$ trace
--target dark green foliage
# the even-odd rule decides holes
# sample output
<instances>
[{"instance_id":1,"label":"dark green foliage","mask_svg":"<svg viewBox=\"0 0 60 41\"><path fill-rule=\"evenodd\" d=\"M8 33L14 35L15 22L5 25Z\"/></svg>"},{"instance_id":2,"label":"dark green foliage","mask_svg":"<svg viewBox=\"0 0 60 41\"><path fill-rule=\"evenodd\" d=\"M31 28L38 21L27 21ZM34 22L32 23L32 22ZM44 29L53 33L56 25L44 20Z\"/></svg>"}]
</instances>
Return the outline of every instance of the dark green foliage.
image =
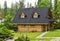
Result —
<instances>
[{"instance_id":1,"label":"dark green foliage","mask_svg":"<svg viewBox=\"0 0 60 41\"><path fill-rule=\"evenodd\" d=\"M24 7L24 5L23 0L19 6L19 3L14 4L16 5L12 4L10 9L9 7L8 9L7 4L7 2L5 0L4 4L4 8L1 8L1 5L0 8L0 12L2 12L2 14L4 17L3 18L4 22L0 23L0 41L6 41L3 39L9 38L10 38L10 39L14 37L12 33L14 33L9 30L12 28L14 28L18 26L16 24L12 24L10 23L11 21L14 17L20 5L20 8Z\"/></svg>"},{"instance_id":2,"label":"dark green foliage","mask_svg":"<svg viewBox=\"0 0 60 41\"><path fill-rule=\"evenodd\" d=\"M15 15L15 10L13 2L11 5L10 11L10 15L13 16Z\"/></svg>"},{"instance_id":3,"label":"dark green foliage","mask_svg":"<svg viewBox=\"0 0 60 41\"><path fill-rule=\"evenodd\" d=\"M38 0L38 3L36 7L40 8L41 7L50 7L50 1L48 0Z\"/></svg>"},{"instance_id":4,"label":"dark green foliage","mask_svg":"<svg viewBox=\"0 0 60 41\"><path fill-rule=\"evenodd\" d=\"M55 29L59 29L60 27L60 1L59 0L55 0L55 3L53 13L54 18L56 19L56 23L54 27Z\"/></svg>"},{"instance_id":5,"label":"dark green foliage","mask_svg":"<svg viewBox=\"0 0 60 41\"><path fill-rule=\"evenodd\" d=\"M12 18L13 17L8 14L9 15L5 16L4 21L4 26L6 26L8 28L13 28L17 26L16 24L12 24L10 23L12 19Z\"/></svg>"},{"instance_id":6,"label":"dark green foliage","mask_svg":"<svg viewBox=\"0 0 60 41\"><path fill-rule=\"evenodd\" d=\"M30 4L30 8L32 8L32 4Z\"/></svg>"},{"instance_id":7,"label":"dark green foliage","mask_svg":"<svg viewBox=\"0 0 60 41\"><path fill-rule=\"evenodd\" d=\"M32 8L32 4L31 3L27 3L27 8Z\"/></svg>"},{"instance_id":8,"label":"dark green foliage","mask_svg":"<svg viewBox=\"0 0 60 41\"><path fill-rule=\"evenodd\" d=\"M24 4L24 0L20 0L22 1L19 1L19 8L24 8L25 7Z\"/></svg>"},{"instance_id":9,"label":"dark green foliage","mask_svg":"<svg viewBox=\"0 0 60 41\"><path fill-rule=\"evenodd\" d=\"M21 36L21 37L15 40L16 41L30 41L30 39L26 36Z\"/></svg>"},{"instance_id":10,"label":"dark green foliage","mask_svg":"<svg viewBox=\"0 0 60 41\"><path fill-rule=\"evenodd\" d=\"M60 1L59 0L55 0L55 3L54 8L52 12L53 15L56 20L56 24L54 26L55 29L60 29Z\"/></svg>"},{"instance_id":11,"label":"dark green foliage","mask_svg":"<svg viewBox=\"0 0 60 41\"><path fill-rule=\"evenodd\" d=\"M60 0L55 0L54 3L54 7L52 7L52 0L38 0L38 3L36 7L50 7L51 8L53 17L56 19L56 24L51 26L53 27L51 28L59 29L60 27ZM53 10L53 8L54 8L54 9Z\"/></svg>"},{"instance_id":12,"label":"dark green foliage","mask_svg":"<svg viewBox=\"0 0 60 41\"><path fill-rule=\"evenodd\" d=\"M0 41L6 41L4 39L0 38Z\"/></svg>"},{"instance_id":13,"label":"dark green foliage","mask_svg":"<svg viewBox=\"0 0 60 41\"><path fill-rule=\"evenodd\" d=\"M27 3L27 8L29 8L29 3Z\"/></svg>"},{"instance_id":14,"label":"dark green foliage","mask_svg":"<svg viewBox=\"0 0 60 41\"><path fill-rule=\"evenodd\" d=\"M0 12L1 10L1 4L0 6Z\"/></svg>"},{"instance_id":15,"label":"dark green foliage","mask_svg":"<svg viewBox=\"0 0 60 41\"><path fill-rule=\"evenodd\" d=\"M6 39L7 38L12 39L13 37L13 35L11 31L4 26L0 28L0 38L2 39Z\"/></svg>"},{"instance_id":16,"label":"dark green foliage","mask_svg":"<svg viewBox=\"0 0 60 41\"><path fill-rule=\"evenodd\" d=\"M24 8L24 1L19 1L21 2L14 4L16 5L12 4L11 7L12 8L8 8L6 3L7 3L5 0L4 4L4 8L3 10L0 6L0 11L1 9L0 13L1 11L4 16L3 20L4 18L4 22L3 22L1 26L0 24L0 41L4 41L5 38L13 38L12 35L12 31L11 33L9 29L12 28L17 27L17 25L14 25L9 22L14 18L14 17L16 13L16 12L18 9L19 8ZM52 10L52 13L54 17L55 18L57 23L54 25L52 25L52 29L55 28L55 29L60 28L60 0L55 0L54 10ZM51 7L52 9L52 5L51 2L52 0L38 0L38 4L35 6L39 8L42 7ZM27 37L21 36L21 37L15 40L16 41L28 41L31 40ZM31 3L30 6L31 8ZM28 3L28 5L29 5L29 4ZM28 39L29 40L27 40L27 39Z\"/></svg>"},{"instance_id":17,"label":"dark green foliage","mask_svg":"<svg viewBox=\"0 0 60 41\"><path fill-rule=\"evenodd\" d=\"M7 2L5 0L4 5L4 18L7 14Z\"/></svg>"},{"instance_id":18,"label":"dark green foliage","mask_svg":"<svg viewBox=\"0 0 60 41\"><path fill-rule=\"evenodd\" d=\"M8 27L11 26L10 23L12 17L9 15L8 15L4 17L4 26Z\"/></svg>"},{"instance_id":19,"label":"dark green foliage","mask_svg":"<svg viewBox=\"0 0 60 41\"><path fill-rule=\"evenodd\" d=\"M19 7L19 5L16 1L15 8L16 12L15 10L16 13Z\"/></svg>"},{"instance_id":20,"label":"dark green foliage","mask_svg":"<svg viewBox=\"0 0 60 41\"><path fill-rule=\"evenodd\" d=\"M13 24L10 24L11 18L10 14L9 16L8 14L6 17L5 15L4 21L5 22L1 23L0 30L0 38L3 39L9 38L9 39L13 38L13 34L11 33L14 33L9 30L10 27L14 27Z\"/></svg>"}]
</instances>

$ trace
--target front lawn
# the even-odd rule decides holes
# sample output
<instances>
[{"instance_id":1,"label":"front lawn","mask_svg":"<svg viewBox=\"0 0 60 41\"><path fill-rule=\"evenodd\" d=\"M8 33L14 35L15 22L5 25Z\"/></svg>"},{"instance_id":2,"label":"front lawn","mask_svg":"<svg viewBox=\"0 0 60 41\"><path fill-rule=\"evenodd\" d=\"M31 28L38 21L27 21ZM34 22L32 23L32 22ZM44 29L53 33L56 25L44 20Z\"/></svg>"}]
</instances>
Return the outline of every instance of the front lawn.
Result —
<instances>
[{"instance_id":1,"label":"front lawn","mask_svg":"<svg viewBox=\"0 0 60 41\"><path fill-rule=\"evenodd\" d=\"M44 37L60 37L60 29L58 29L56 30L48 32L45 36L44 34Z\"/></svg>"},{"instance_id":2,"label":"front lawn","mask_svg":"<svg viewBox=\"0 0 60 41\"><path fill-rule=\"evenodd\" d=\"M17 32L15 33L14 34L15 37L20 37L21 35L25 35L30 39L34 39L39 35L43 33L41 32L20 32L22 33Z\"/></svg>"},{"instance_id":3,"label":"front lawn","mask_svg":"<svg viewBox=\"0 0 60 41\"><path fill-rule=\"evenodd\" d=\"M25 32L21 34L26 35L27 35L27 37L31 38L29 39L34 39L39 35L43 33L41 32Z\"/></svg>"},{"instance_id":4,"label":"front lawn","mask_svg":"<svg viewBox=\"0 0 60 41\"><path fill-rule=\"evenodd\" d=\"M51 31L46 34L41 38L36 38L37 36L43 33L44 32L23 32L19 33L21 32L16 32L14 33L14 37L20 37L22 35L26 35L31 41L35 40L39 41L42 40L49 41L53 38L42 38L45 37L60 37L60 29L56 29L58 30Z\"/></svg>"},{"instance_id":5,"label":"front lawn","mask_svg":"<svg viewBox=\"0 0 60 41\"><path fill-rule=\"evenodd\" d=\"M38 38L40 39L35 39L35 41L50 41L52 39L50 38ZM31 39L31 41L32 41L32 40Z\"/></svg>"}]
</instances>

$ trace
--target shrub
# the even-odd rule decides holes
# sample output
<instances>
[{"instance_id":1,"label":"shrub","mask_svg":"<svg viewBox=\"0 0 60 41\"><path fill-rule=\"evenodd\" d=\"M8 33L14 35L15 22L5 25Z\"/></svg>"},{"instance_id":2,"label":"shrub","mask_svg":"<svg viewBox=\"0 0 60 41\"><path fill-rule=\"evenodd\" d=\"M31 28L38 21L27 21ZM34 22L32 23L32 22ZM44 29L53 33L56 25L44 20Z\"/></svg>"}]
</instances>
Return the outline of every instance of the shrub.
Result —
<instances>
[{"instance_id":1,"label":"shrub","mask_svg":"<svg viewBox=\"0 0 60 41\"><path fill-rule=\"evenodd\" d=\"M17 39L14 41L30 41L30 39L26 36L22 36Z\"/></svg>"},{"instance_id":2,"label":"shrub","mask_svg":"<svg viewBox=\"0 0 60 41\"><path fill-rule=\"evenodd\" d=\"M4 39L0 38L0 41L6 41Z\"/></svg>"},{"instance_id":3,"label":"shrub","mask_svg":"<svg viewBox=\"0 0 60 41\"><path fill-rule=\"evenodd\" d=\"M13 35L11 31L4 26L0 28L0 38L5 39L5 38L9 38L9 39L13 38Z\"/></svg>"}]
</instances>

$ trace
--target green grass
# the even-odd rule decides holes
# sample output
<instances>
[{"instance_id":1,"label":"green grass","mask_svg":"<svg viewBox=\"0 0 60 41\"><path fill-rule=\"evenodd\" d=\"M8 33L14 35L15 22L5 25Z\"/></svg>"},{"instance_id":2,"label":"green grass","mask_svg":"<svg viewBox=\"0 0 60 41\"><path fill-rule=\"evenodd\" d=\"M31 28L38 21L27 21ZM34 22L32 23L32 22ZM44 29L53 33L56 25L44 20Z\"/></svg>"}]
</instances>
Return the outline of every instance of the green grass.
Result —
<instances>
[{"instance_id":1,"label":"green grass","mask_svg":"<svg viewBox=\"0 0 60 41\"><path fill-rule=\"evenodd\" d=\"M15 35L13 36L16 37L20 37L21 36L19 32L15 32L11 34Z\"/></svg>"},{"instance_id":2,"label":"green grass","mask_svg":"<svg viewBox=\"0 0 60 41\"><path fill-rule=\"evenodd\" d=\"M31 41L51 41L53 39L51 38L38 38L34 39L29 40Z\"/></svg>"},{"instance_id":3,"label":"green grass","mask_svg":"<svg viewBox=\"0 0 60 41\"><path fill-rule=\"evenodd\" d=\"M36 37L42 33L43 32L25 32L21 34L25 35L31 39L35 39Z\"/></svg>"},{"instance_id":4,"label":"green grass","mask_svg":"<svg viewBox=\"0 0 60 41\"><path fill-rule=\"evenodd\" d=\"M14 33L13 33L16 38L17 36L20 37L22 35L26 35L31 41L35 40L39 41L43 40L41 41L49 41L53 38L38 38L40 39L36 38L36 37L44 32L24 32L18 33L20 32L16 32ZM58 30L54 30L49 32L45 35L42 37L60 37L60 29L56 29Z\"/></svg>"},{"instance_id":5,"label":"green grass","mask_svg":"<svg viewBox=\"0 0 60 41\"><path fill-rule=\"evenodd\" d=\"M48 32L45 36L44 34L44 37L60 37L60 29L58 29L56 30Z\"/></svg>"},{"instance_id":6,"label":"green grass","mask_svg":"<svg viewBox=\"0 0 60 41\"><path fill-rule=\"evenodd\" d=\"M15 33L13 33L16 38L17 36L20 37L21 35L25 35L30 39L34 39L43 32L20 32L22 33L17 32Z\"/></svg>"}]
</instances>

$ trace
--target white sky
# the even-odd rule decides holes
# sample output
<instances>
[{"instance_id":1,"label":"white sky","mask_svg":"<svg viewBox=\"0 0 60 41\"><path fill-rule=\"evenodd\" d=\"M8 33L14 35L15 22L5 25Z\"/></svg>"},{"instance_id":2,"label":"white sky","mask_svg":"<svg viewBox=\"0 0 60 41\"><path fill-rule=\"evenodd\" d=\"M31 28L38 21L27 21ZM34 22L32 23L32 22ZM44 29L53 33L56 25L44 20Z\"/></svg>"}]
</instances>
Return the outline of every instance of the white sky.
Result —
<instances>
[{"instance_id":1,"label":"white sky","mask_svg":"<svg viewBox=\"0 0 60 41\"><path fill-rule=\"evenodd\" d=\"M11 3L12 3L16 4L14 3L19 2L19 0L0 0L0 3L3 9L4 5L4 1L7 1L7 6L10 7L11 7ZM36 2L39 0L25 0L25 4L26 6L24 7L28 7L27 6L28 1L30 4L31 2L33 7L35 5L35 1ZM54 7L54 0L52 0L52 4Z\"/></svg>"},{"instance_id":2,"label":"white sky","mask_svg":"<svg viewBox=\"0 0 60 41\"><path fill-rule=\"evenodd\" d=\"M0 3L3 9L4 5L4 1L7 1L7 6L10 7L11 7L11 3L12 3L16 4L14 3L19 2L19 0L0 0ZM35 2L39 1L37 0L25 0L25 4L27 5L28 2L33 4L32 5L33 7L35 4ZM28 6L26 6L26 7L27 7Z\"/></svg>"}]
</instances>

